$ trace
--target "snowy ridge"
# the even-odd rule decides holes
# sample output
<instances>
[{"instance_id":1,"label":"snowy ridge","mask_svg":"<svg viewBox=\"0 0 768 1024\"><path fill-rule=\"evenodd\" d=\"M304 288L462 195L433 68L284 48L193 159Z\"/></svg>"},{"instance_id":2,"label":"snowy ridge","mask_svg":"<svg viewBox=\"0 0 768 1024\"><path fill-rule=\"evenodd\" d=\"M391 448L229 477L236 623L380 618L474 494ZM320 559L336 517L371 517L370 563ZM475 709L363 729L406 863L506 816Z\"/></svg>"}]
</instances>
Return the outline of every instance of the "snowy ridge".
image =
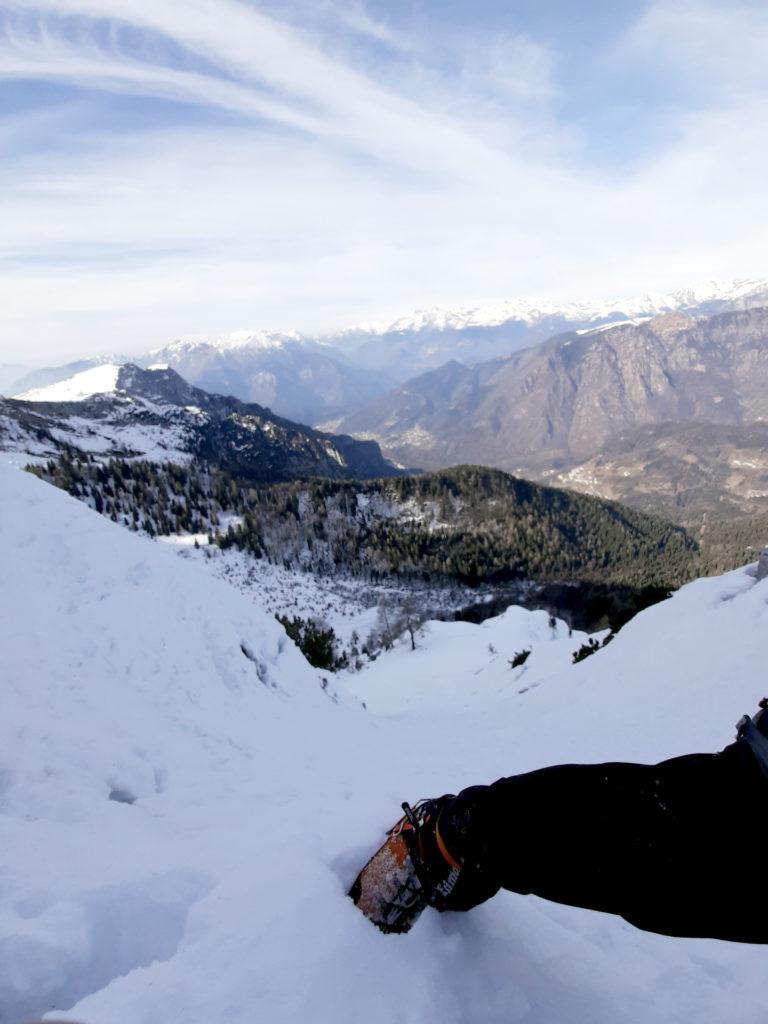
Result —
<instances>
[{"instance_id":1,"label":"snowy ridge","mask_svg":"<svg viewBox=\"0 0 768 1024\"><path fill-rule=\"evenodd\" d=\"M491 305L450 310L436 307L416 310L388 324L362 324L349 328L346 333L384 334L427 331L457 331L469 328L499 326L509 321L521 321L531 325L552 317L574 322L602 321L623 313L622 319L631 321L688 308L710 302L733 302L754 295L758 296L768 291L768 278L729 281L715 280L669 293L648 293L632 297L575 302L536 297L521 297Z\"/></svg>"},{"instance_id":2,"label":"snowy ridge","mask_svg":"<svg viewBox=\"0 0 768 1024\"><path fill-rule=\"evenodd\" d=\"M638 326L643 323L646 323L653 318L650 316L643 316L627 319L623 319L614 321L595 327L579 329L574 332L578 335L602 333L615 327L622 326ZM571 341L567 341L562 344L567 347Z\"/></svg>"},{"instance_id":3,"label":"snowy ridge","mask_svg":"<svg viewBox=\"0 0 768 1024\"><path fill-rule=\"evenodd\" d=\"M185 408L132 391L137 369L131 365L104 364L81 372L61 382L27 392L15 401L32 402L32 411L37 403L63 404L67 412L61 415L44 413L28 424L16 405L8 403L0 416L0 449L20 464L58 457L65 445L97 457L107 458L120 455L157 461L187 462L191 459L196 428L208 420L208 415L192 408ZM77 407L83 403L82 414ZM69 403L75 403L73 412Z\"/></svg>"},{"instance_id":4,"label":"snowy ridge","mask_svg":"<svg viewBox=\"0 0 768 1024\"><path fill-rule=\"evenodd\" d=\"M392 475L394 470L375 446L365 445L348 438L327 437L301 425L276 418L268 410L193 388L170 367L145 370L133 364L88 369L61 384L51 385L34 393L28 401L0 400L0 450L38 459L56 457L66 445L97 456L184 463L203 452L209 461L213 452L222 463L235 464L252 479L291 479L305 475L370 477Z\"/></svg>"},{"instance_id":5,"label":"snowy ridge","mask_svg":"<svg viewBox=\"0 0 768 1024\"><path fill-rule=\"evenodd\" d=\"M121 365L106 363L78 373L64 380L44 387L33 389L15 396L18 400L36 402L62 402L83 401L98 394L114 393L117 389Z\"/></svg>"},{"instance_id":6,"label":"snowy ridge","mask_svg":"<svg viewBox=\"0 0 768 1024\"><path fill-rule=\"evenodd\" d=\"M277 332L265 330L253 331L241 330L228 333L216 339L212 344L219 349L240 348L248 347L265 349L278 348L293 342L303 343L305 339L296 331Z\"/></svg>"},{"instance_id":7,"label":"snowy ridge","mask_svg":"<svg viewBox=\"0 0 768 1024\"><path fill-rule=\"evenodd\" d=\"M292 330L281 332L265 330L237 330L215 338L193 339L180 339L149 353L143 360L175 361L201 350L207 349L222 353L239 350L267 351L283 348L287 346L308 344L308 340L299 333Z\"/></svg>"},{"instance_id":8,"label":"snowy ridge","mask_svg":"<svg viewBox=\"0 0 768 1024\"><path fill-rule=\"evenodd\" d=\"M295 331L285 332L242 330L218 337L180 340L137 359L141 365L150 366L160 363L175 369L186 379L210 392L234 396L243 401L258 403L297 423L316 423L339 414L363 398L380 395L388 385L378 374L353 365L343 353L324 341L305 337Z\"/></svg>"},{"instance_id":9,"label":"snowy ridge","mask_svg":"<svg viewBox=\"0 0 768 1024\"><path fill-rule=\"evenodd\" d=\"M615 317L609 326L625 322L640 322L651 317L712 302L733 303L753 295L761 301L768 288L768 278L732 280L713 280L667 293L647 293L630 297L576 301L565 301L535 296L515 298L484 306L447 309L436 307L415 310L392 321L363 322L317 338L293 330L277 331L248 329L235 331L213 338L176 341L150 353L145 359L179 359L205 347L223 353L235 350L270 350L296 344L302 345L343 343L348 336L393 334L428 331L457 331L469 328L501 326L511 320L533 325L551 318L577 323L601 322Z\"/></svg>"},{"instance_id":10,"label":"snowy ridge","mask_svg":"<svg viewBox=\"0 0 768 1024\"><path fill-rule=\"evenodd\" d=\"M560 761L653 760L691 750L715 750L732 739L732 722L762 696L768 645L768 586L743 570L694 583L630 621L610 646L575 666L566 655L580 640L541 614L513 610L480 626L431 624L414 652L401 645L354 679L354 689L370 710L345 697L341 678L324 685L273 621L242 595L168 549L127 533L52 487L1 465L0 558L13 585L0 596L5 633L0 733L0 1021L13 1024L54 1008L56 1017L95 1024L306 1022L317 1024L523 1024L679 1022L751 1024L764 1018L764 950L719 942L675 940L639 932L617 919L505 893L467 915L426 914L408 937L381 936L344 896L355 872L399 812L400 802ZM524 666L511 671L507 660L524 646L533 651Z\"/></svg>"}]
</instances>

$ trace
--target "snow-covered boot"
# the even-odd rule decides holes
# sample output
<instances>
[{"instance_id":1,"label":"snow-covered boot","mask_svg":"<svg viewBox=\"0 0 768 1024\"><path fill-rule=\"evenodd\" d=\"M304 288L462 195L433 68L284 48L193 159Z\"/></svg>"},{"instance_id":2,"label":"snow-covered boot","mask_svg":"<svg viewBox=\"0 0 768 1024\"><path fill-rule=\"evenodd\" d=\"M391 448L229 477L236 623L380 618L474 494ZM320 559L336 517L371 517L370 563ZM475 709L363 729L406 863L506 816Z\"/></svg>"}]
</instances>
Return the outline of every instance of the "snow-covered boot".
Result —
<instances>
[{"instance_id":1,"label":"snow-covered boot","mask_svg":"<svg viewBox=\"0 0 768 1024\"><path fill-rule=\"evenodd\" d=\"M403 933L409 930L428 903L428 889L424 882L417 851L413 841L413 833L420 825L411 808L405 803L408 812L388 830L385 841L359 873L349 892L350 897L361 911L383 932Z\"/></svg>"},{"instance_id":2,"label":"snow-covered boot","mask_svg":"<svg viewBox=\"0 0 768 1024\"><path fill-rule=\"evenodd\" d=\"M467 910L495 894L500 885L471 857L466 859L460 851L475 844L465 842L471 823L472 788L459 795L447 794L439 798L420 801L413 806L403 803L404 816L389 830L386 841L361 871L349 894L359 908L384 932L407 932L427 905L439 910Z\"/></svg>"}]
</instances>

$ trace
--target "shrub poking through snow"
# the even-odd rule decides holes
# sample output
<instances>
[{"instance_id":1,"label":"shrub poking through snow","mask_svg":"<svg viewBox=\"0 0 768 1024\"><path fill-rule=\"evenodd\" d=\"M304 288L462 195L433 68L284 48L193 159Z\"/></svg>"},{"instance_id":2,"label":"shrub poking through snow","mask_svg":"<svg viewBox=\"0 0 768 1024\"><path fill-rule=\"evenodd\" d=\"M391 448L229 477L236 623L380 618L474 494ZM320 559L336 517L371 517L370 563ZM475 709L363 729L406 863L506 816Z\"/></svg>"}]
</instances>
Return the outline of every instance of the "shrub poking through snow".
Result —
<instances>
[{"instance_id":1,"label":"shrub poking through snow","mask_svg":"<svg viewBox=\"0 0 768 1024\"><path fill-rule=\"evenodd\" d=\"M346 667L348 659L346 653L338 654L338 641L333 628L320 620L304 619L298 616L291 617L276 615L277 619L284 627L288 635L297 645L311 665L317 668L333 671L337 671Z\"/></svg>"},{"instance_id":2,"label":"shrub poking through snow","mask_svg":"<svg viewBox=\"0 0 768 1024\"><path fill-rule=\"evenodd\" d=\"M516 652L512 658L508 659L510 668L513 669L524 665L531 653L531 649L523 649L522 651Z\"/></svg>"},{"instance_id":3,"label":"shrub poking through snow","mask_svg":"<svg viewBox=\"0 0 768 1024\"><path fill-rule=\"evenodd\" d=\"M612 631L601 642L592 637L577 650L573 652L573 664L578 663L591 655L611 642L615 635Z\"/></svg>"}]
</instances>

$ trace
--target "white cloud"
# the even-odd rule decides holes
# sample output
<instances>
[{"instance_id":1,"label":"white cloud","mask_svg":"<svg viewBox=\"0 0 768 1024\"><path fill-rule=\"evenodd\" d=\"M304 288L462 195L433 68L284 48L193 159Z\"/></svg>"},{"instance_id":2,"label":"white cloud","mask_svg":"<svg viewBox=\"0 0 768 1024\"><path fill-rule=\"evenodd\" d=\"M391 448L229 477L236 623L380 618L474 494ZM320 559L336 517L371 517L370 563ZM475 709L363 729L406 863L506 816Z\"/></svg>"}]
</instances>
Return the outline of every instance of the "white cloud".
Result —
<instances>
[{"instance_id":1,"label":"white cloud","mask_svg":"<svg viewBox=\"0 0 768 1024\"><path fill-rule=\"evenodd\" d=\"M768 86L768 7L763 1L735 0L725 4L717 0L653 0L643 14L627 33L617 48L617 58L651 61L655 67L685 82L700 100L716 101L719 105Z\"/></svg>"},{"instance_id":2,"label":"white cloud","mask_svg":"<svg viewBox=\"0 0 768 1024\"><path fill-rule=\"evenodd\" d=\"M335 21L351 30L355 34L367 37L394 49L407 51L410 47L409 40L397 32L384 22L371 16L363 3L358 0L348 0L344 2L337 0L310 0L310 2L300 4L298 14L305 19L310 15L318 19ZM286 17L287 4L281 1L277 8L278 13Z\"/></svg>"},{"instance_id":3,"label":"white cloud","mask_svg":"<svg viewBox=\"0 0 768 1024\"><path fill-rule=\"evenodd\" d=\"M393 318L412 305L462 305L532 292L575 298L679 286L701 278L764 274L767 204L762 174L768 153L764 132L768 97L753 73L740 79L738 104L724 86L719 103L677 116L675 141L629 174L606 173L570 157L566 128L556 122L556 57L533 40L514 34L485 49L476 38L457 43L452 59L428 65L429 48L415 42L405 58L392 31L370 20L363 6L345 6L341 12L358 33L392 47L395 64L368 71L333 54L323 40L234 0L180 0L159 4L138 0L13 0L21 25L0 46L0 74L82 84L101 90L166 98L242 116L235 122L116 133L72 121L66 149L13 155L0 166L0 300L5 322L2 359L34 358L20 349L31 344L45 360L101 349L140 351L175 336L263 326L323 331L361 319ZM644 63L648 46L664 32L670 58L684 26L672 4L655 3L621 45L623 59ZM679 70L694 82L699 51L718 24L712 5L684 3L702 13ZM139 33L96 31L90 17L133 26ZM19 134L18 116L5 129L11 142ZM38 25L26 17L32 9L44 12Z\"/></svg>"},{"instance_id":4,"label":"white cloud","mask_svg":"<svg viewBox=\"0 0 768 1024\"><path fill-rule=\"evenodd\" d=\"M55 46L43 35L38 54L32 53L35 42L28 37L20 47L12 37L1 61L11 75L35 74L71 78L81 75L103 83L116 82L168 96L168 89L192 90L197 101L244 105L243 90L265 89L282 94L269 113L261 96L257 113L296 127L295 103L303 104L306 128L407 166L423 168L447 167L455 174L469 173L480 164L504 164L504 157L453 119L421 107L418 102L379 87L375 82L311 45L297 30L235 0L199 3L194 0L176 0L170 5L140 0L35 0L34 6L61 14L113 19L163 36L217 66L221 72L237 76L241 90L227 90L219 77L182 75L154 65L132 63L109 51L97 51L95 36L78 38L75 45ZM9 0L10 7L30 8L26 0Z\"/></svg>"},{"instance_id":5,"label":"white cloud","mask_svg":"<svg viewBox=\"0 0 768 1024\"><path fill-rule=\"evenodd\" d=\"M221 78L163 66L153 66L121 56L114 52L106 53L93 46L81 47L63 41L46 38L41 45L36 45L33 37L16 35L8 45L0 45L0 78L59 80L105 90L164 98L218 107L231 111L269 119L301 130L319 133L328 129L322 120L271 96Z\"/></svg>"},{"instance_id":6,"label":"white cloud","mask_svg":"<svg viewBox=\"0 0 768 1024\"><path fill-rule=\"evenodd\" d=\"M469 87L481 92L491 92L515 101L538 101L550 99L555 94L554 71L554 56L552 51L523 35L507 33L490 37L470 38L465 45L461 72L462 78Z\"/></svg>"}]
</instances>

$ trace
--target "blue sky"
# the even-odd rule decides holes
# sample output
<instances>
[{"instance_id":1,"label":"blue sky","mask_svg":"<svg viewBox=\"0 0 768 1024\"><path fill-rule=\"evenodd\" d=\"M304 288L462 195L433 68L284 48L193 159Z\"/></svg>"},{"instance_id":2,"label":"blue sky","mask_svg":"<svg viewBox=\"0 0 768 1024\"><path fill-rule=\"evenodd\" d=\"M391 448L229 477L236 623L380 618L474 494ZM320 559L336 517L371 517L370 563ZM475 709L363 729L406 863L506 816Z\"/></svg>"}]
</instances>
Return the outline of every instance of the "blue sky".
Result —
<instances>
[{"instance_id":1,"label":"blue sky","mask_svg":"<svg viewBox=\"0 0 768 1024\"><path fill-rule=\"evenodd\" d=\"M391 320L412 307L475 305L530 294L573 300L676 288L702 279L765 275L768 78L768 7L762 2L698 0L540 0L536 2L364 0L162 0L5 0L0 17L0 264L0 299L4 312L0 362L40 363L98 351L139 352L177 337L214 335L248 327L326 332L365 320Z\"/></svg>"}]
</instances>

